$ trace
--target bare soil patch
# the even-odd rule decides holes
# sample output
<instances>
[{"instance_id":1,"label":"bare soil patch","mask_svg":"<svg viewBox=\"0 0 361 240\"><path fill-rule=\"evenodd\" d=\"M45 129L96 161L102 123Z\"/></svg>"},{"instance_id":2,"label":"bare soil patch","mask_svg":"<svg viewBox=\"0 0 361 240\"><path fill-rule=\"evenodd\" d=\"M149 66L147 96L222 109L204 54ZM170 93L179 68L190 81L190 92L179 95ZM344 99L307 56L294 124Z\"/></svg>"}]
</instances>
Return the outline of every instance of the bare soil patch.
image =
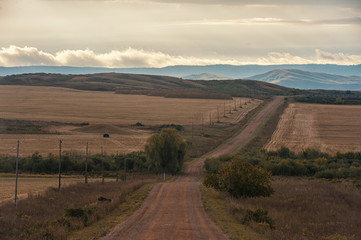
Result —
<instances>
[{"instance_id":1,"label":"bare soil patch","mask_svg":"<svg viewBox=\"0 0 361 240\"><path fill-rule=\"evenodd\" d=\"M361 106L349 106L331 105L311 104L291 103L281 117L276 130L273 135L270 142L265 147L266 150L276 150L284 146L289 148L293 151L298 152L310 148L324 152L333 153L339 152L357 151L361 151L361 130L360 126L361 112Z\"/></svg>"}]
</instances>

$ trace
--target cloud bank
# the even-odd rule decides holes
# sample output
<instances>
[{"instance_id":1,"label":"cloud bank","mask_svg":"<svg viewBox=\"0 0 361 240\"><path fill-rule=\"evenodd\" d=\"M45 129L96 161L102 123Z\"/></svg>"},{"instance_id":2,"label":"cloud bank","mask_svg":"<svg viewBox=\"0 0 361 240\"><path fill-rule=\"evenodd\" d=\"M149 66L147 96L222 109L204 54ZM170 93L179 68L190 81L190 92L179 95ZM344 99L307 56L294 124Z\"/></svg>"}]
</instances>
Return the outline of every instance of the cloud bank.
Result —
<instances>
[{"instance_id":1,"label":"cloud bank","mask_svg":"<svg viewBox=\"0 0 361 240\"><path fill-rule=\"evenodd\" d=\"M240 56L238 59L220 59L200 58L189 56L174 56L158 51L148 51L141 49L128 48L124 50L113 50L109 52L98 54L89 49L81 50L65 50L57 52L54 54L42 51L34 47L21 47L13 46L0 48L0 66L8 67L17 66L33 66L37 65L52 66L98 67L118 68L131 67L162 67L178 65L208 65L221 64L240 65L253 64L266 65L289 64L328 64L351 65L361 64L361 55L350 55L343 53L332 53L316 49L314 55L307 58L293 55L285 52L272 52L263 57L256 57L252 58Z\"/></svg>"}]
</instances>

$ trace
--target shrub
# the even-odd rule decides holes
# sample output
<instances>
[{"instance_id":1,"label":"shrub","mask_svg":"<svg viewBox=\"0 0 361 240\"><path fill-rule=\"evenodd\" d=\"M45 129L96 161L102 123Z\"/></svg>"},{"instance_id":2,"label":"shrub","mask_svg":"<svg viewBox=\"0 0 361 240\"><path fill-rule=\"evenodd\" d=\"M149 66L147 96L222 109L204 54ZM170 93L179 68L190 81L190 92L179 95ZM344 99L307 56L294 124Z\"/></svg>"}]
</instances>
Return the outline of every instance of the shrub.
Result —
<instances>
[{"instance_id":1,"label":"shrub","mask_svg":"<svg viewBox=\"0 0 361 240\"><path fill-rule=\"evenodd\" d=\"M252 221L258 223L265 223L272 229L274 229L274 221L268 216L268 212L267 210L259 209L254 210L256 211L248 210L247 210L245 215L242 220L242 224L246 224Z\"/></svg>"},{"instance_id":2,"label":"shrub","mask_svg":"<svg viewBox=\"0 0 361 240\"><path fill-rule=\"evenodd\" d=\"M271 173L264 169L252 166L251 164L244 160L239 158L227 163L223 164L220 169L216 173L207 175L204 180L204 184L209 187L212 187L219 190L227 192L231 195L238 198L243 197L256 197L261 196L265 197L269 196L274 192L271 186Z\"/></svg>"}]
</instances>

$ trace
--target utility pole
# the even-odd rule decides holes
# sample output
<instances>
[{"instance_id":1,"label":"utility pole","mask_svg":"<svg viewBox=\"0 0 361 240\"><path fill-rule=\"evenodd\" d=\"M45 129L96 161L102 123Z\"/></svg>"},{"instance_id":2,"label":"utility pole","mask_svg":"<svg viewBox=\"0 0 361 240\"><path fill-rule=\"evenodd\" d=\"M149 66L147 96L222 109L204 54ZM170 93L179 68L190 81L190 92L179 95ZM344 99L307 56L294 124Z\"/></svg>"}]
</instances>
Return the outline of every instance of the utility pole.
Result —
<instances>
[{"instance_id":1,"label":"utility pole","mask_svg":"<svg viewBox=\"0 0 361 240\"><path fill-rule=\"evenodd\" d=\"M124 157L124 169L125 173L124 171L125 176L124 174L124 179L126 182L126 168L127 170L126 165L126 157Z\"/></svg>"},{"instance_id":2,"label":"utility pole","mask_svg":"<svg viewBox=\"0 0 361 240\"><path fill-rule=\"evenodd\" d=\"M102 183L104 183L104 160L103 147L101 147L101 160L102 158L101 162L102 174Z\"/></svg>"},{"instance_id":3,"label":"utility pole","mask_svg":"<svg viewBox=\"0 0 361 240\"><path fill-rule=\"evenodd\" d=\"M212 113L210 111L209 116L209 124L211 127L212 123Z\"/></svg>"},{"instance_id":4,"label":"utility pole","mask_svg":"<svg viewBox=\"0 0 361 240\"><path fill-rule=\"evenodd\" d=\"M61 154L62 140L59 140L59 178L58 189L60 193L61 190Z\"/></svg>"},{"instance_id":5,"label":"utility pole","mask_svg":"<svg viewBox=\"0 0 361 240\"><path fill-rule=\"evenodd\" d=\"M20 142L18 139L17 144L17 151L16 166L16 173L15 188L15 205L17 208L18 202L17 190L18 178L18 170L19 154L19 148Z\"/></svg>"},{"instance_id":6,"label":"utility pole","mask_svg":"<svg viewBox=\"0 0 361 240\"><path fill-rule=\"evenodd\" d=\"M222 117L226 117L226 105L224 101L224 116Z\"/></svg>"},{"instance_id":7,"label":"utility pole","mask_svg":"<svg viewBox=\"0 0 361 240\"><path fill-rule=\"evenodd\" d=\"M88 158L88 141L86 144L86 152L85 167L85 184L89 183L88 182L87 168Z\"/></svg>"},{"instance_id":8,"label":"utility pole","mask_svg":"<svg viewBox=\"0 0 361 240\"><path fill-rule=\"evenodd\" d=\"M194 132L193 120L192 123L191 127L193 128L191 128L192 134L192 141L193 139L194 134L193 130Z\"/></svg>"},{"instance_id":9,"label":"utility pole","mask_svg":"<svg viewBox=\"0 0 361 240\"><path fill-rule=\"evenodd\" d=\"M231 114L231 103L229 106L229 114Z\"/></svg>"},{"instance_id":10,"label":"utility pole","mask_svg":"<svg viewBox=\"0 0 361 240\"><path fill-rule=\"evenodd\" d=\"M219 113L219 106L217 104L217 122L219 123L220 122Z\"/></svg>"}]
</instances>

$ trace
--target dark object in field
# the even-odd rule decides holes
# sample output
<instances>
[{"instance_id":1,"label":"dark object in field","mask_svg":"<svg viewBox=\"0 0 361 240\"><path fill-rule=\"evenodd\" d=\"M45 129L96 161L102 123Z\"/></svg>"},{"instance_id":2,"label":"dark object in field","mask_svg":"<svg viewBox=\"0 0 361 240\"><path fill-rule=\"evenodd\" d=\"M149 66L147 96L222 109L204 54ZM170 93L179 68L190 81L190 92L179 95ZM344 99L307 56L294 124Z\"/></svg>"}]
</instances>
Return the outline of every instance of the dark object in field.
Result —
<instances>
[{"instance_id":1,"label":"dark object in field","mask_svg":"<svg viewBox=\"0 0 361 240\"><path fill-rule=\"evenodd\" d=\"M110 199L100 196L98 199L98 201L102 202L106 201L111 202L111 199Z\"/></svg>"},{"instance_id":2,"label":"dark object in field","mask_svg":"<svg viewBox=\"0 0 361 240\"><path fill-rule=\"evenodd\" d=\"M108 133L104 133L103 136L105 138L109 138L110 136Z\"/></svg>"},{"instance_id":3,"label":"dark object in field","mask_svg":"<svg viewBox=\"0 0 361 240\"><path fill-rule=\"evenodd\" d=\"M132 126L139 126L137 127L144 126L142 123L138 122Z\"/></svg>"}]
</instances>

